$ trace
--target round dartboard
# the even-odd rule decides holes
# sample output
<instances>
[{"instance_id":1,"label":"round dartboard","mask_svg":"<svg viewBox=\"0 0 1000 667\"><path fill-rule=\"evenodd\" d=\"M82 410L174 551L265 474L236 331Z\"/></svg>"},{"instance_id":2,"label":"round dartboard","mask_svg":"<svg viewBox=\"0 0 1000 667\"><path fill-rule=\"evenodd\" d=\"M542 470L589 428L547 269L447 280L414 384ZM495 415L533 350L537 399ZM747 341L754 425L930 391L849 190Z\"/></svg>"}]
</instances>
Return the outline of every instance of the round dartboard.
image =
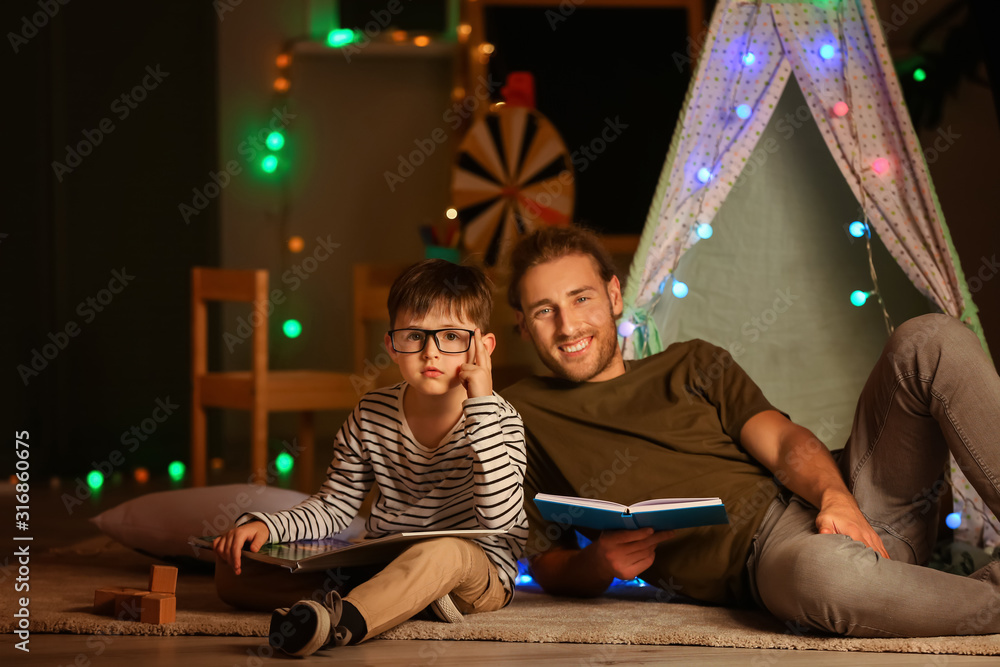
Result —
<instances>
[{"instance_id":1,"label":"round dartboard","mask_svg":"<svg viewBox=\"0 0 1000 667\"><path fill-rule=\"evenodd\" d=\"M574 201L574 183L571 159L563 141L551 122L536 110L528 107L501 105L474 122L460 144L452 180L452 201L461 225L463 246L470 253L481 256L485 265L494 266L503 261L519 237L542 225L566 226L572 221Z\"/></svg>"}]
</instances>

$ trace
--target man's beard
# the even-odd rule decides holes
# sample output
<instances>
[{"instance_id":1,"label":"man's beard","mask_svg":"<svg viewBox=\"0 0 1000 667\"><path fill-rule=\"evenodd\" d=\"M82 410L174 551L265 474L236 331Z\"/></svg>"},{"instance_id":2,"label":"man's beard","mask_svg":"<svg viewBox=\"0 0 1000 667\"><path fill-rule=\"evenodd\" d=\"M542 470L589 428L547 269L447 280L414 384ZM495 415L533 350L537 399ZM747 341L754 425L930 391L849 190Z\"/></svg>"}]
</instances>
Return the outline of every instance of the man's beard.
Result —
<instances>
[{"instance_id":1,"label":"man's beard","mask_svg":"<svg viewBox=\"0 0 1000 667\"><path fill-rule=\"evenodd\" d=\"M539 353L540 358L544 365L557 376L575 382L585 382L598 375L608 368L614 361L617 350L617 339L616 335L602 336L594 333L590 345L593 349L588 351L590 364L586 367L570 363L564 366L564 362L558 355L558 349L552 355L547 348L544 354ZM539 351L536 344L536 351Z\"/></svg>"}]
</instances>

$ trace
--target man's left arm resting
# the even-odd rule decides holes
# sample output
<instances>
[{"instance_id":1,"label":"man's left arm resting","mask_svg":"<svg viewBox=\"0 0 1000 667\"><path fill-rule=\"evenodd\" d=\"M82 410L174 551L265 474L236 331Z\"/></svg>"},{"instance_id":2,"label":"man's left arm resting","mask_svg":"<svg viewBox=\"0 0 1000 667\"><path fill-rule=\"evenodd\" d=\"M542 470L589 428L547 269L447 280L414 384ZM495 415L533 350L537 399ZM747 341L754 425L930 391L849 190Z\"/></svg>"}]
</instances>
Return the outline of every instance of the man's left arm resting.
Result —
<instances>
[{"instance_id":1,"label":"man's left arm resting","mask_svg":"<svg viewBox=\"0 0 1000 667\"><path fill-rule=\"evenodd\" d=\"M863 543L884 557L889 558L883 543L863 515L855 499L846 486L837 466L825 445L809 430L792 422L779 412L770 410L757 414L745 423L740 432L741 445L756 459L774 473L777 480L820 510L816 520L817 531L826 534L843 534Z\"/></svg>"}]
</instances>

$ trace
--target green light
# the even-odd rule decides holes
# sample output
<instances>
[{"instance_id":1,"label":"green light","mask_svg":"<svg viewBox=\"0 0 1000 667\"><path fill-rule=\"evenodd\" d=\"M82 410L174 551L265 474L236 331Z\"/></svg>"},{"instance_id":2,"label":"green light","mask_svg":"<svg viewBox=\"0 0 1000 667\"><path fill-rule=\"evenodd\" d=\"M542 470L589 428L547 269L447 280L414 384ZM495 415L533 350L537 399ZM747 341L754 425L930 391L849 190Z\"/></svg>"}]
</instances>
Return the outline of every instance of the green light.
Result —
<instances>
[{"instance_id":1,"label":"green light","mask_svg":"<svg viewBox=\"0 0 1000 667\"><path fill-rule=\"evenodd\" d=\"M274 151L279 151L285 145L285 136L279 131L273 131L266 137L266 144L268 148Z\"/></svg>"},{"instance_id":2,"label":"green light","mask_svg":"<svg viewBox=\"0 0 1000 667\"><path fill-rule=\"evenodd\" d=\"M180 481L184 478L185 472L185 465L179 461L172 461L168 467L168 474L173 481Z\"/></svg>"},{"instance_id":3,"label":"green light","mask_svg":"<svg viewBox=\"0 0 1000 667\"><path fill-rule=\"evenodd\" d=\"M92 490L96 490L102 487L104 480L103 474L95 470L91 470L87 476L87 484Z\"/></svg>"},{"instance_id":4,"label":"green light","mask_svg":"<svg viewBox=\"0 0 1000 667\"><path fill-rule=\"evenodd\" d=\"M913 77L916 82L924 82L927 78L927 73L923 68L919 68L914 71Z\"/></svg>"},{"instance_id":5,"label":"green light","mask_svg":"<svg viewBox=\"0 0 1000 667\"><path fill-rule=\"evenodd\" d=\"M854 306L859 307L864 306L870 294L859 290L857 290L851 293L850 300Z\"/></svg>"},{"instance_id":6,"label":"green light","mask_svg":"<svg viewBox=\"0 0 1000 667\"><path fill-rule=\"evenodd\" d=\"M293 319L288 319L283 324L283 331L286 336L290 338L296 338L302 333L302 327L300 321Z\"/></svg>"},{"instance_id":7,"label":"green light","mask_svg":"<svg viewBox=\"0 0 1000 667\"><path fill-rule=\"evenodd\" d=\"M286 452L283 452L277 456L275 463L277 469L279 473L286 474L292 470L294 463L293 457Z\"/></svg>"},{"instance_id":8,"label":"green light","mask_svg":"<svg viewBox=\"0 0 1000 667\"><path fill-rule=\"evenodd\" d=\"M354 31L350 29L337 29L329 31L327 41L328 45L333 48L338 48L354 42L356 38Z\"/></svg>"},{"instance_id":9,"label":"green light","mask_svg":"<svg viewBox=\"0 0 1000 667\"><path fill-rule=\"evenodd\" d=\"M269 155L263 159L261 163L261 166L264 172L269 173L273 173L277 169L278 163L278 158L273 155Z\"/></svg>"}]
</instances>

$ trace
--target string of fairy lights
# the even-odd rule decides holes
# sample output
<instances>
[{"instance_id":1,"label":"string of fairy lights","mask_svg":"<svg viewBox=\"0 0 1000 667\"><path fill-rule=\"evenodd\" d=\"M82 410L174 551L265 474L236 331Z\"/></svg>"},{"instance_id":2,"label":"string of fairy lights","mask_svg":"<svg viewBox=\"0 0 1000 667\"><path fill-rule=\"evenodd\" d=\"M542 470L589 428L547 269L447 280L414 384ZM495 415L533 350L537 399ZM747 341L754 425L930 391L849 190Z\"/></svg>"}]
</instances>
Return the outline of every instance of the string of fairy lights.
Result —
<instances>
[{"instance_id":1,"label":"string of fairy lights","mask_svg":"<svg viewBox=\"0 0 1000 667\"><path fill-rule=\"evenodd\" d=\"M867 213L867 194L860 181L860 175L865 168L862 164L857 124L851 121L852 99L847 70L849 63L844 25L844 3L838 3L837 15L838 33L836 40L821 44L816 52L819 62L829 65L832 61L839 60L841 64L841 76L845 91L844 98L830 107L831 116L840 119L847 119L858 151L854 153L853 169L859 176L861 219L846 224L849 235L857 239L864 239L872 286L871 290L855 289L848 297L851 304L859 308L874 299L880 306L887 331L890 335L894 329L878 284L878 278L872 255L870 222ZM719 132L712 159L707 163L689 165L700 193L697 203L697 211L687 227L691 245L712 238L715 232L713 226L704 220L704 206L708 191L707 186L717 177L722 158L729 146L723 151L723 139L729 126L736 122L742 123L753 117L755 104L737 103L737 92L745 74L752 76L759 57L752 50L753 34L762 3L758 1L754 6L753 15L745 24L748 28L744 36L744 46L739 55L740 67L734 84L729 92L728 112L723 129ZM662 280L646 309L651 313L670 287L669 295L682 300L690 293L690 286L675 275L683 253L677 252L666 277ZM890 160L881 155L867 165L878 178L890 172L892 166ZM618 332L623 339L629 337L641 326L656 326L652 323L638 323L626 317L619 325ZM927 71L918 67L911 73L915 82L924 82L928 79ZM640 354L649 354L649 337L642 337Z\"/></svg>"}]
</instances>

